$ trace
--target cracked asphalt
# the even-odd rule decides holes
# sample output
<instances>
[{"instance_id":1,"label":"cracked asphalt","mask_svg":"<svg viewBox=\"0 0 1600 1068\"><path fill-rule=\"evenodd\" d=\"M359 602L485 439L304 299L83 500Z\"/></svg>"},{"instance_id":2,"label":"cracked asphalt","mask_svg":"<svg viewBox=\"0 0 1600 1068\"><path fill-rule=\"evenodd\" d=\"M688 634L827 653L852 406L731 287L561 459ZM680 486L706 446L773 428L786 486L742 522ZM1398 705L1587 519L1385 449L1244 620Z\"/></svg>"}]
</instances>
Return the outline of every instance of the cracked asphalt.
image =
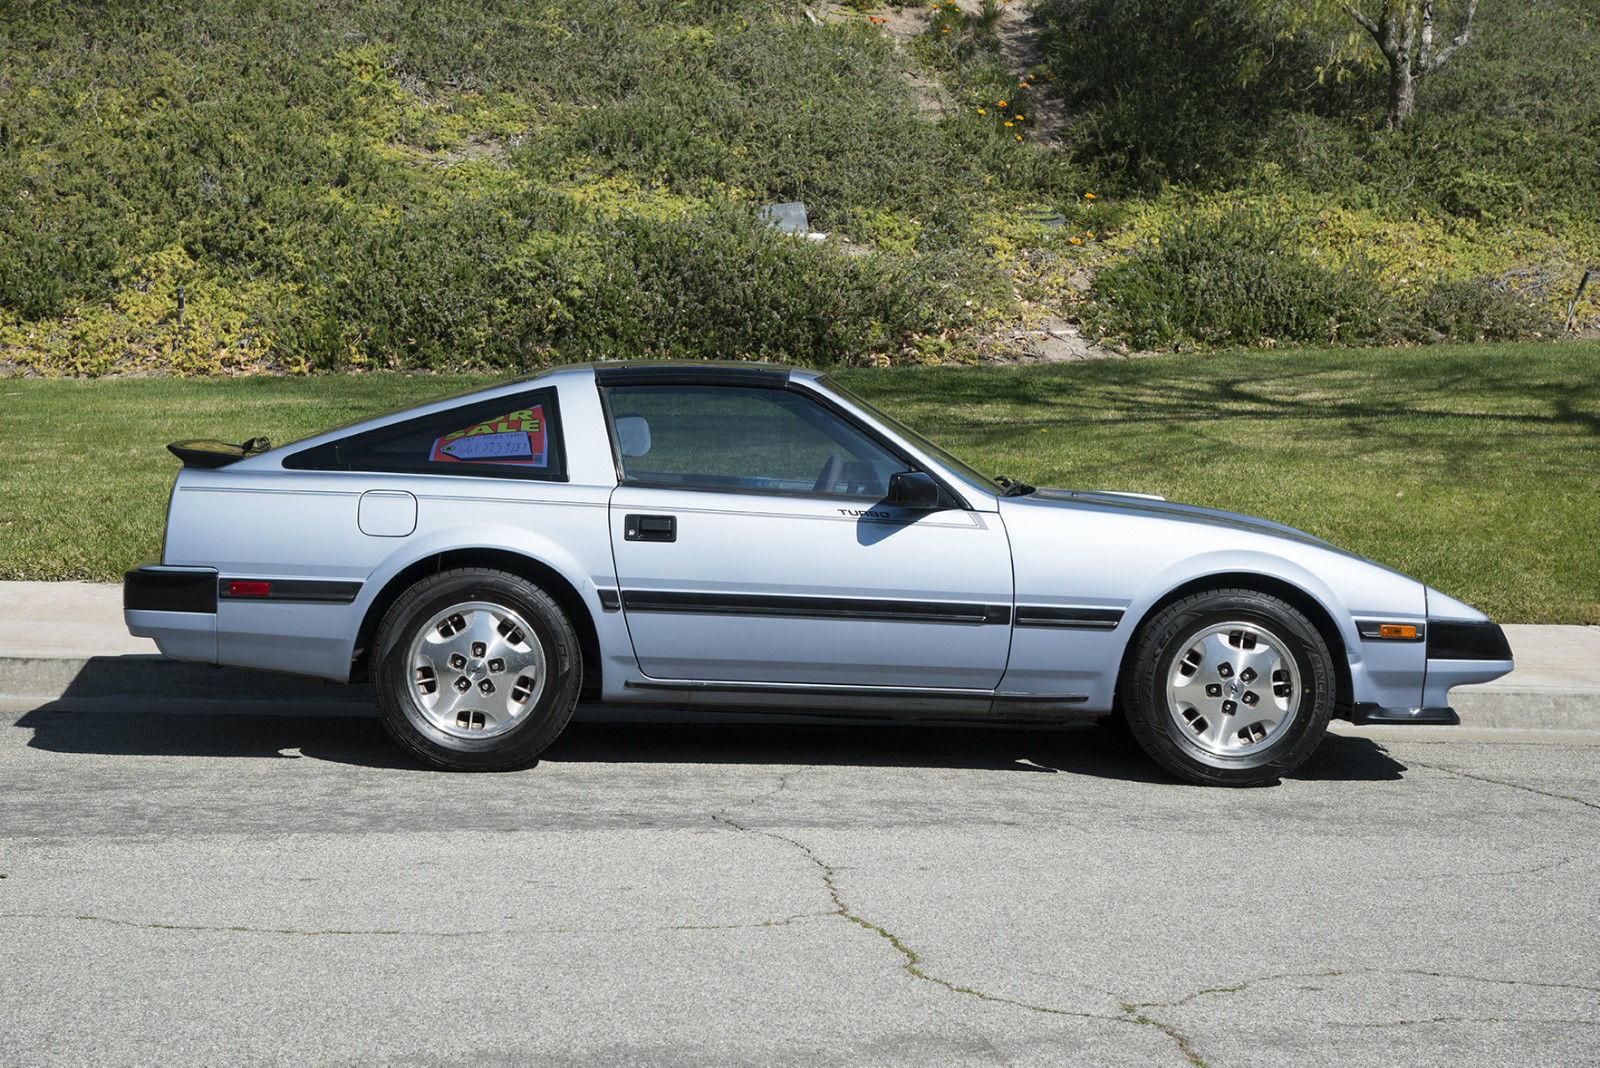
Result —
<instances>
[{"instance_id":1,"label":"cracked asphalt","mask_svg":"<svg viewBox=\"0 0 1600 1068\"><path fill-rule=\"evenodd\" d=\"M49 710L11 714L0 757L0 1064L428 1063L773 1064L1594 1064L1600 1061L1600 792L1595 744L1330 738L1298 775L1273 788L1228 792L1166 781L1115 731L849 726L575 724L534 770L500 776L454 776L411 768L367 720Z\"/></svg>"}]
</instances>

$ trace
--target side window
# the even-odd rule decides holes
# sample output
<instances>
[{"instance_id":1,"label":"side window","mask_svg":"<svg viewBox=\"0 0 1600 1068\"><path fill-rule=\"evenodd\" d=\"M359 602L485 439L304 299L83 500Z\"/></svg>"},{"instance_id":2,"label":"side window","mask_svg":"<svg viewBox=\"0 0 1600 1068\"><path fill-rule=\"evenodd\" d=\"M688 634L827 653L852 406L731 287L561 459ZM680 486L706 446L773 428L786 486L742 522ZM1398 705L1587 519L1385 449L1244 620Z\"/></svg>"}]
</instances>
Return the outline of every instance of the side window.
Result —
<instances>
[{"instance_id":1,"label":"side window","mask_svg":"<svg viewBox=\"0 0 1600 1068\"><path fill-rule=\"evenodd\" d=\"M285 466L303 469L445 474L563 480L565 476L554 390L542 391L467 405L309 449L285 459Z\"/></svg>"},{"instance_id":2,"label":"side window","mask_svg":"<svg viewBox=\"0 0 1600 1068\"><path fill-rule=\"evenodd\" d=\"M907 469L905 461L809 397L785 390L719 386L614 386L605 391L622 473L625 481L701 488L818 494L882 499L891 473Z\"/></svg>"}]
</instances>

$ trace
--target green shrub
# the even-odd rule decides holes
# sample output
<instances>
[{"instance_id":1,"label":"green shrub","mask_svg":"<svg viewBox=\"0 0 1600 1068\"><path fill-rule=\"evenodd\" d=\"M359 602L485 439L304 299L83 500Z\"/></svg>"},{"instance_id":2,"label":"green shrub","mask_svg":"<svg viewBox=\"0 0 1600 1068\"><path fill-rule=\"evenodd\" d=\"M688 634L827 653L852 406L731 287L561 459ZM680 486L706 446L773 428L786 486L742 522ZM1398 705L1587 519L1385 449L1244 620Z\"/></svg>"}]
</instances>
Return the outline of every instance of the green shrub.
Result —
<instances>
[{"instance_id":1,"label":"green shrub","mask_svg":"<svg viewBox=\"0 0 1600 1068\"><path fill-rule=\"evenodd\" d=\"M1442 279L1432 280L1405 302L1397 317L1396 332L1407 339L1424 342L1446 341L1519 340L1551 328L1552 324L1526 301L1486 278Z\"/></svg>"},{"instance_id":2,"label":"green shrub","mask_svg":"<svg viewBox=\"0 0 1600 1068\"><path fill-rule=\"evenodd\" d=\"M1377 284L1356 268L1333 270L1298 252L1293 223L1249 215L1196 218L1184 221L1132 256L1099 272L1091 287L1096 328L1138 347L1208 346L1369 341L1380 334L1386 303Z\"/></svg>"},{"instance_id":3,"label":"green shrub","mask_svg":"<svg viewBox=\"0 0 1600 1068\"><path fill-rule=\"evenodd\" d=\"M1266 120L1287 106L1296 49L1275 39L1270 27L1233 0L1039 0L1034 9L1046 62L1060 91L1083 112L1072 132L1073 158L1096 169L1107 183L1151 190L1167 183L1216 185L1245 173Z\"/></svg>"},{"instance_id":4,"label":"green shrub","mask_svg":"<svg viewBox=\"0 0 1600 1068\"><path fill-rule=\"evenodd\" d=\"M315 269L307 300L279 309L275 331L322 366L425 367L440 370L486 367L518 369L553 360L667 357L770 359L816 364L848 362L870 355L896 355L912 335L961 323L969 315L950 271L928 272L939 256L860 257L773 230L749 208L724 202L683 217L610 216L559 195L529 191L495 204L464 205L413 215L345 234Z\"/></svg>"},{"instance_id":5,"label":"green shrub","mask_svg":"<svg viewBox=\"0 0 1600 1068\"><path fill-rule=\"evenodd\" d=\"M9 216L0 215L0 307L13 309L23 319L53 318L63 313L70 299L103 295L110 287L114 275L123 264L124 253L118 234L119 227L93 206L77 202L37 214L13 209Z\"/></svg>"},{"instance_id":6,"label":"green shrub","mask_svg":"<svg viewBox=\"0 0 1600 1068\"><path fill-rule=\"evenodd\" d=\"M1315 242L1311 229L1297 220L1255 211L1225 213L1215 210L1170 227L1125 260L1102 269L1092 284L1092 322L1099 330L1139 347L1218 347L1234 345L1424 342L1523 339L1550 328L1549 317L1513 292L1487 278L1435 278L1419 286L1399 290L1380 277L1375 264L1357 255L1335 269L1299 251Z\"/></svg>"},{"instance_id":7,"label":"green shrub","mask_svg":"<svg viewBox=\"0 0 1600 1068\"><path fill-rule=\"evenodd\" d=\"M601 225L611 246L603 253L605 269L587 296L597 314L580 316L563 331L558 346L566 357L645 356L774 359L819 364L847 361L866 353L897 353L906 335L931 323L944 302L884 261L853 258L801 238L772 231L750 211L728 204L687 219L663 223L627 218Z\"/></svg>"},{"instance_id":8,"label":"green shrub","mask_svg":"<svg viewBox=\"0 0 1600 1068\"><path fill-rule=\"evenodd\" d=\"M798 4L747 0L436 0L328 4L313 0L219 0L203 5L128 5L79 0L20 0L0 10L6 93L0 121L0 329L10 361L59 372L239 369L258 359L271 366L520 367L537 360L613 354L763 354L825 362L903 353L922 335L968 325L973 307L1003 304L1010 294L982 241L949 239L945 216L967 235L974 209L1052 198L1067 180L1049 154L969 116L924 113L892 43L861 20L837 18L813 26ZM772 234L755 222L750 204L803 199L816 227L870 240L883 229L923 235L857 258ZM972 24L979 33L999 16L994 4ZM185 318L175 312L178 289L190 294Z\"/></svg>"},{"instance_id":9,"label":"green shrub","mask_svg":"<svg viewBox=\"0 0 1600 1068\"><path fill-rule=\"evenodd\" d=\"M468 204L430 213L418 213L342 233L312 270L309 301L283 310L275 325L279 337L292 340L291 347L322 367L337 369L353 363L384 367L468 368L477 366L524 367L535 363L550 345L550 277L520 244L526 237L516 219L493 206Z\"/></svg>"}]
</instances>

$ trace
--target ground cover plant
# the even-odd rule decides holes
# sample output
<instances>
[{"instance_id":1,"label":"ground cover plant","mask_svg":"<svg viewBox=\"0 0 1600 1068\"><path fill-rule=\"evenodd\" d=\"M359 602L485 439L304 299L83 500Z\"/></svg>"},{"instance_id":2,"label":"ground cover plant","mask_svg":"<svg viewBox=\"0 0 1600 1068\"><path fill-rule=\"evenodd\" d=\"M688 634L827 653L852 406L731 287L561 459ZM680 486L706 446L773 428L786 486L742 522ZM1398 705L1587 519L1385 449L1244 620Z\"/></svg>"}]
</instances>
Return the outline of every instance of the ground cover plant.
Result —
<instances>
[{"instance_id":1,"label":"ground cover plant","mask_svg":"<svg viewBox=\"0 0 1600 1068\"><path fill-rule=\"evenodd\" d=\"M226 0L193 7L59 2L9 4L0 20L6 67L0 149L0 340L10 366L54 373L191 372L352 367L516 367L593 355L774 354L819 362L901 355L920 337L958 330L1009 300L1004 273L983 246L950 239L995 198L1037 197L1064 183L1040 151L967 116L923 117L903 74L907 62L864 20L807 21L798 5L742 0L681 4L580 0L339 4ZM813 248L758 223L758 205L805 200L818 229L845 232L854 242Z\"/></svg>"},{"instance_id":2,"label":"ground cover plant","mask_svg":"<svg viewBox=\"0 0 1600 1068\"><path fill-rule=\"evenodd\" d=\"M1600 623L1600 372L1600 342L1542 345L1466 345L1392 350L1244 351L1033 367L852 369L837 372L844 383L986 470L1040 485L1141 491L1283 521L1418 577L1508 622ZM168 490L177 465L163 443L191 436L238 441L261 433L281 442L364 415L484 383L483 376L375 374L217 379L11 380L0 384L0 494L9 504L0 522L0 578L117 580L123 569L157 555Z\"/></svg>"},{"instance_id":3,"label":"ground cover plant","mask_svg":"<svg viewBox=\"0 0 1600 1068\"><path fill-rule=\"evenodd\" d=\"M1364 35L1343 5L1282 5L1253 0L1041 0L1035 5L1048 69L1076 113L1063 150L1090 173L1094 189L1140 205L1137 220L1113 250L1112 261L1134 260L1134 267L1096 280L1089 319L1131 345L1406 342L1555 334L1600 240L1600 156L1600 21L1592 5L1562 0L1481 0L1471 39L1417 87L1416 110L1399 129L1386 129L1387 73L1342 51L1342 37ZM1206 263L1230 262L1256 276L1296 274L1294 303L1313 313L1297 328L1273 334L1271 317L1251 323L1251 287L1223 286L1201 305L1181 293L1163 307L1151 299L1164 244L1182 241ZM1223 220L1270 233L1290 267L1278 270L1262 247L1244 264ZM1347 321L1352 284L1374 290L1380 298L1359 324ZM1327 9L1321 36L1306 27L1312 8ZM1589 321L1597 314L1592 300L1574 310Z\"/></svg>"},{"instance_id":4,"label":"ground cover plant","mask_svg":"<svg viewBox=\"0 0 1600 1068\"><path fill-rule=\"evenodd\" d=\"M1599 238L1600 32L1592 9L1573 0L1482 0L1474 40L1419 88L1416 113L1399 131L1384 130L1380 80L1264 18L1274 5L1244 0L1038 0L1036 46L1021 4L989 0L897 5L802 5L791 0L374 0L358 5L230 0L184 5L18 0L0 9L0 374L215 373L389 368L512 369L595 356L775 356L819 364L968 360L1022 353L1015 340L1041 320L1069 319L1123 347L1448 340L1550 334ZM1228 286L1166 301L1161 248L1176 240L1253 277L1289 263L1291 326L1251 310L1258 288ZM828 242L804 243L763 226L758 206L801 199ZM1245 251L1195 220L1237 217L1278 243ZM1381 294L1362 325L1345 313L1354 290ZM1595 285L1577 317L1596 316Z\"/></svg>"}]
</instances>

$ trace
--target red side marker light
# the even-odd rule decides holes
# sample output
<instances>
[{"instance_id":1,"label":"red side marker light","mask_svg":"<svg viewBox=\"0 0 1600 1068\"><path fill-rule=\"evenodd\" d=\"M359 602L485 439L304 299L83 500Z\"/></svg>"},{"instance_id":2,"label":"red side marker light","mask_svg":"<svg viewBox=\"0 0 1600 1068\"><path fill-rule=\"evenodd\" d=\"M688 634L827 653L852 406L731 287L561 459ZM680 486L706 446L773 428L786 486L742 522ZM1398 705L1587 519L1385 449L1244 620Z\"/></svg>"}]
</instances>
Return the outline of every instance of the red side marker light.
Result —
<instances>
[{"instance_id":1,"label":"red side marker light","mask_svg":"<svg viewBox=\"0 0 1600 1068\"><path fill-rule=\"evenodd\" d=\"M229 596L238 597L265 597L270 595L269 582L262 581L230 581L228 589Z\"/></svg>"}]
</instances>

